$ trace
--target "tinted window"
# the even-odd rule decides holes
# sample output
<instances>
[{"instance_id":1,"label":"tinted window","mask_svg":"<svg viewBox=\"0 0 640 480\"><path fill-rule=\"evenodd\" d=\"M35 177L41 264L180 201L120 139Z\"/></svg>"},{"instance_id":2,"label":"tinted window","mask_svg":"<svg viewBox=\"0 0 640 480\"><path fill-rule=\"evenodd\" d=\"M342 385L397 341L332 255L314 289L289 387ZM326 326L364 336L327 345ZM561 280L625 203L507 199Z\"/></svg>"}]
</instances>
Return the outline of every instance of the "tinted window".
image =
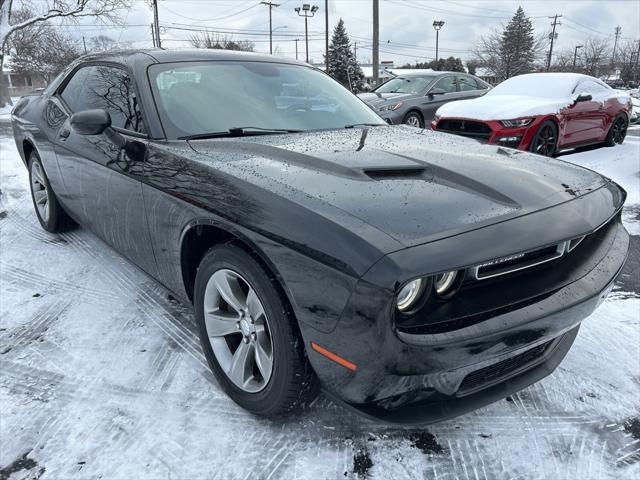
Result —
<instances>
[{"instance_id":1,"label":"tinted window","mask_svg":"<svg viewBox=\"0 0 640 480\"><path fill-rule=\"evenodd\" d=\"M390 80L374 90L379 93L403 93L418 94L424 91L428 84L433 80L434 76L415 76L399 76Z\"/></svg>"},{"instance_id":2,"label":"tinted window","mask_svg":"<svg viewBox=\"0 0 640 480\"><path fill-rule=\"evenodd\" d=\"M384 121L360 100L325 74L309 67L266 62L217 61L213 62L187 62L153 65L149 70L151 83L159 109L162 123L169 138L226 131L233 128L257 127L263 129L314 130L343 128L347 125L365 123L385 125Z\"/></svg>"},{"instance_id":3,"label":"tinted window","mask_svg":"<svg viewBox=\"0 0 640 480\"><path fill-rule=\"evenodd\" d=\"M455 80L453 76L449 76L440 79L434 86L433 88L438 88L443 90L447 93L451 93L456 92Z\"/></svg>"},{"instance_id":4,"label":"tinted window","mask_svg":"<svg viewBox=\"0 0 640 480\"><path fill-rule=\"evenodd\" d=\"M64 89L61 95L73 113L91 109L104 109L111 115L112 126L144 134L144 129L141 114L132 82L128 74L120 68L104 66L89 66L79 70Z\"/></svg>"},{"instance_id":5,"label":"tinted window","mask_svg":"<svg viewBox=\"0 0 640 480\"><path fill-rule=\"evenodd\" d=\"M74 112L78 111L77 107L77 103L81 96L83 87L90 67L85 67L77 71L67 83L60 95L68 107Z\"/></svg>"},{"instance_id":6,"label":"tinted window","mask_svg":"<svg viewBox=\"0 0 640 480\"><path fill-rule=\"evenodd\" d=\"M477 82L473 79L469 77L458 77L458 82L460 90L461 91L466 91L477 90L478 86Z\"/></svg>"},{"instance_id":7,"label":"tinted window","mask_svg":"<svg viewBox=\"0 0 640 480\"><path fill-rule=\"evenodd\" d=\"M82 109L104 109L111 115L112 126L142 133L144 130L140 111L132 80L126 72L119 68L103 66L93 66L88 75L82 97L83 102Z\"/></svg>"}]
</instances>

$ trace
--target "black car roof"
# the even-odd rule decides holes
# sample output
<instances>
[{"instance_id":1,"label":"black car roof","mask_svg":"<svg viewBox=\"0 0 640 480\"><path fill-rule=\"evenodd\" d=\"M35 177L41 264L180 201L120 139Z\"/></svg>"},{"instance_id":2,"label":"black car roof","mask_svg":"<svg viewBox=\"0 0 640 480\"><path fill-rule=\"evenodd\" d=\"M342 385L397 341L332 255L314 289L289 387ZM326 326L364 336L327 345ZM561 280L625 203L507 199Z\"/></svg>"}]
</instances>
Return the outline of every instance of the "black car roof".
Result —
<instances>
[{"instance_id":1,"label":"black car roof","mask_svg":"<svg viewBox=\"0 0 640 480\"><path fill-rule=\"evenodd\" d=\"M283 63L305 65L305 63L300 61L251 52L244 52L215 49L174 49L170 50L160 49L133 49L131 50L116 50L86 55L78 59L79 63L96 61L100 61L121 63L164 63L190 61L242 60L249 61L258 61Z\"/></svg>"}]
</instances>

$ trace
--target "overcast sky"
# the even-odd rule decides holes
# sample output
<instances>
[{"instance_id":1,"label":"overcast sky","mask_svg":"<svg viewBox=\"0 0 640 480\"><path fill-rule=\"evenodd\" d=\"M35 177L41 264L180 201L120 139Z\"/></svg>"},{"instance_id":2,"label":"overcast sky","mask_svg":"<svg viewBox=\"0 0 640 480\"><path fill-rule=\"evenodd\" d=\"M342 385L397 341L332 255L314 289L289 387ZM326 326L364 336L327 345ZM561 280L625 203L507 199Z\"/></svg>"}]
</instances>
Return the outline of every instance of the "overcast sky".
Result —
<instances>
[{"instance_id":1,"label":"overcast sky","mask_svg":"<svg viewBox=\"0 0 640 480\"><path fill-rule=\"evenodd\" d=\"M571 50L590 36L608 37L613 41L615 26L622 26L621 42L640 39L640 0L526 0L519 2L507 0L380 0L380 60L395 60L396 65L410 62L430 60L435 57L435 33L432 26L433 20L442 20L446 22L440 33L440 56L458 55L464 59L471 58L471 50L479 37L505 24L520 4L532 19L537 33L542 34L551 30L549 15L562 14L554 51ZM268 52L268 7L255 0L159 0L159 13L163 43L163 47L189 47L188 39L195 29L227 32L226 36L238 40L252 40L259 52ZM358 59L362 62L370 61L372 30L372 0L329 0L329 22L331 31L341 16L353 43L357 42ZM84 26L78 27L75 34L89 37L98 34L108 35L117 41L131 42L138 47L151 47L150 24L153 18L150 7L142 0L132 0L133 7L125 18L126 28ZM304 60L304 19L296 15L294 7L302 5L303 0L271 0L281 5L273 10L274 44L284 56L295 56L295 38L299 39L298 46L300 58ZM322 62L324 50L324 0L310 3L320 7L314 18L309 19L310 57L316 62Z\"/></svg>"}]
</instances>

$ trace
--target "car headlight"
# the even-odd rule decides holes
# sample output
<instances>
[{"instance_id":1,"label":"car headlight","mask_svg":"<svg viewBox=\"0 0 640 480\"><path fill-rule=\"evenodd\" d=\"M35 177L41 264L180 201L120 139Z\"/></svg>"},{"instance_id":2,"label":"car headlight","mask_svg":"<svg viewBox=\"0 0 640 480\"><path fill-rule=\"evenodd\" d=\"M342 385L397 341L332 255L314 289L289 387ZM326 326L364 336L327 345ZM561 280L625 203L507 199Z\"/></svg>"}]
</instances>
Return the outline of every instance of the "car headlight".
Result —
<instances>
[{"instance_id":1,"label":"car headlight","mask_svg":"<svg viewBox=\"0 0 640 480\"><path fill-rule=\"evenodd\" d=\"M398 103L386 105L379 108L380 111L394 111L400 108L403 104L403 102L396 102Z\"/></svg>"},{"instance_id":2,"label":"car headlight","mask_svg":"<svg viewBox=\"0 0 640 480\"><path fill-rule=\"evenodd\" d=\"M434 276L434 289L437 294L441 297L445 296L452 291L455 286L457 282L458 276L458 271L451 271Z\"/></svg>"},{"instance_id":3,"label":"car headlight","mask_svg":"<svg viewBox=\"0 0 640 480\"><path fill-rule=\"evenodd\" d=\"M523 119L501 120L500 122L504 127L509 128L514 128L526 126L530 124L533 120L533 118L523 118Z\"/></svg>"},{"instance_id":4,"label":"car headlight","mask_svg":"<svg viewBox=\"0 0 640 480\"><path fill-rule=\"evenodd\" d=\"M425 281L422 279L417 279L408 283L401 289L397 295L396 304L399 311L405 312L411 309L420 297L424 289Z\"/></svg>"}]
</instances>

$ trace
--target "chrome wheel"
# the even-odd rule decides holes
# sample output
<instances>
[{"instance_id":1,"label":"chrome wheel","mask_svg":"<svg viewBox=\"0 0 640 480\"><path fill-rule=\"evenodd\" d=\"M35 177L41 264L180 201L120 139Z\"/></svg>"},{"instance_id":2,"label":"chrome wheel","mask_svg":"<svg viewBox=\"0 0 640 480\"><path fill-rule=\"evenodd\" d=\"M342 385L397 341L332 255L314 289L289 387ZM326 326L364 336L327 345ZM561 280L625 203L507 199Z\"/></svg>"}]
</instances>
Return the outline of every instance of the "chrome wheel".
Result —
<instances>
[{"instance_id":1,"label":"chrome wheel","mask_svg":"<svg viewBox=\"0 0 640 480\"><path fill-rule=\"evenodd\" d=\"M204 309L204 320L208 338L213 352L221 368L234 385L246 392L255 393L264 389L271 377L273 366L273 345L267 317L263 305L251 285L238 273L228 269L219 269L209 279L205 288L203 305Z\"/></svg>"},{"instance_id":2,"label":"chrome wheel","mask_svg":"<svg viewBox=\"0 0 640 480\"><path fill-rule=\"evenodd\" d=\"M421 128L421 123L420 119L417 115L413 114L407 117L404 123L412 127Z\"/></svg>"},{"instance_id":3,"label":"chrome wheel","mask_svg":"<svg viewBox=\"0 0 640 480\"><path fill-rule=\"evenodd\" d=\"M50 205L48 192L44 172L39 161L32 161L31 166L31 187L32 193L37 210L42 220L46 223L48 222L50 213Z\"/></svg>"}]
</instances>

